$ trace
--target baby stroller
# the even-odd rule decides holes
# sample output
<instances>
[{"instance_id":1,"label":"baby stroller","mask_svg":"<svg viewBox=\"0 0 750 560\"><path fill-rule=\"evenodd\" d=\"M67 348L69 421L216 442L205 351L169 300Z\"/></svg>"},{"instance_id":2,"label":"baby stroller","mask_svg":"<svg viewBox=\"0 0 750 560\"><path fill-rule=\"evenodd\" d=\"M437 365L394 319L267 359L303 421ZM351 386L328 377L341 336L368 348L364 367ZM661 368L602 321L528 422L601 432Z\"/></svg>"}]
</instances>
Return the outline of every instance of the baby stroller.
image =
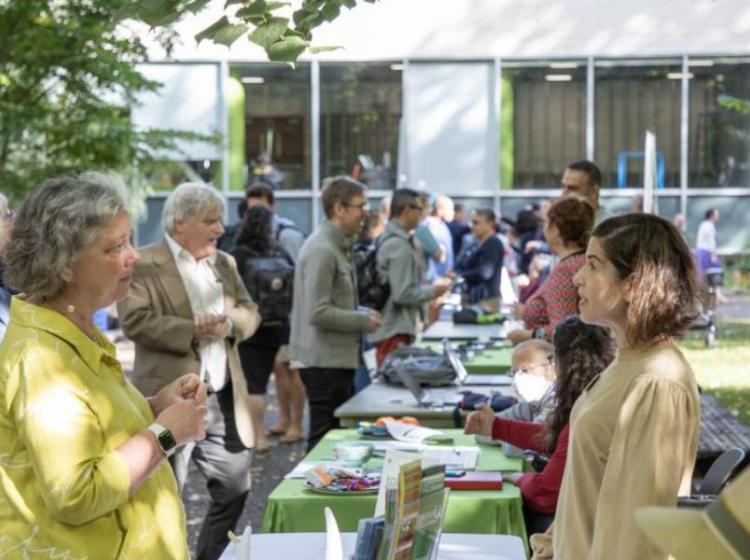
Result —
<instances>
[{"instance_id":1,"label":"baby stroller","mask_svg":"<svg viewBox=\"0 0 750 560\"><path fill-rule=\"evenodd\" d=\"M714 320L717 300L717 292L719 288L723 286L723 269L718 266L711 266L703 270L703 279L706 290L701 312L691 326L691 330L705 330L704 340L706 348L712 348L715 343L717 328Z\"/></svg>"}]
</instances>

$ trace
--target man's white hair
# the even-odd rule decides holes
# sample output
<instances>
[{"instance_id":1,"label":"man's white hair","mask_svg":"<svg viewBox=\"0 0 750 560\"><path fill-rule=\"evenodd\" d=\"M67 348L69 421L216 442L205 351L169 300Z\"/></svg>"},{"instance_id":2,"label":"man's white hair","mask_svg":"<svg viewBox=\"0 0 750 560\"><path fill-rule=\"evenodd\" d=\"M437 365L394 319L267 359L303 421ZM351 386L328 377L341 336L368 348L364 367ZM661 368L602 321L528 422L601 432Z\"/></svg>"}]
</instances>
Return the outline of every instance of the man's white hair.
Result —
<instances>
[{"instance_id":1,"label":"man's white hair","mask_svg":"<svg viewBox=\"0 0 750 560\"><path fill-rule=\"evenodd\" d=\"M163 226L166 232L171 235L174 231L174 224L176 220L185 220L197 216L224 214L225 210L225 201L216 189L204 183L192 182L178 185L165 202L162 218Z\"/></svg>"}]
</instances>

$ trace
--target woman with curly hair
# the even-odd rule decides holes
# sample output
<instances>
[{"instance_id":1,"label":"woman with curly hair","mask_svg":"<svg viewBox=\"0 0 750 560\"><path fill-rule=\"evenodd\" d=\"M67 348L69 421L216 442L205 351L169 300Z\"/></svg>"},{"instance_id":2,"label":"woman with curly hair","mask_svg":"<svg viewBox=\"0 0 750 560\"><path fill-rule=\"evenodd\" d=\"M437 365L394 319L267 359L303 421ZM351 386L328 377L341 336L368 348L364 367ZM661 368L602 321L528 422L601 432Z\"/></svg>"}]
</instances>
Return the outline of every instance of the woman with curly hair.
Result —
<instances>
[{"instance_id":1,"label":"woman with curly hair","mask_svg":"<svg viewBox=\"0 0 750 560\"><path fill-rule=\"evenodd\" d=\"M239 344L238 348L242 367L248 384L250 410L256 438L256 454L262 455L268 452L269 446L264 426L265 396L267 386L279 348L289 340L289 324L288 317L291 306L294 264L291 258L273 238L273 212L261 205L254 205L246 211L235 237L235 244L232 254L237 261L238 271L254 301L258 304L262 319L261 325L252 337Z\"/></svg>"},{"instance_id":2,"label":"woman with curly hair","mask_svg":"<svg viewBox=\"0 0 750 560\"><path fill-rule=\"evenodd\" d=\"M567 460L554 523L548 533L531 538L536 558L639 560L666 558L639 532L634 515L639 507L675 505L678 495L688 494L698 445L700 408L698 390L694 372L673 339L686 331L697 313L699 289L692 255L679 231L667 220L648 214L629 214L604 220L594 231L587 250L587 264L573 277L580 296L581 317L585 322L611 327L618 343L618 357L581 396L570 413L570 436Z\"/></svg>"},{"instance_id":3,"label":"woman with curly hair","mask_svg":"<svg viewBox=\"0 0 750 560\"><path fill-rule=\"evenodd\" d=\"M505 474L504 478L519 487L523 498L524 514L528 534L546 531L554 516L566 461L569 433L569 417L575 401L591 382L597 376L608 366L615 356L615 342L607 329L593 325L587 325L577 316L570 316L559 323L555 330L553 338L555 367L557 371L555 386L556 398L555 407L543 424L507 419L495 416L491 408L486 406L468 416L465 430L467 434L491 435L493 439L505 441L518 447L549 455L550 460L541 472Z\"/></svg>"},{"instance_id":4,"label":"woman with curly hair","mask_svg":"<svg viewBox=\"0 0 750 560\"><path fill-rule=\"evenodd\" d=\"M544 222L543 233L550 249L560 260L539 289L525 304L517 304L515 313L523 319L524 328L509 332L509 339L515 344L534 338L542 338L550 340L558 322L564 318L578 313L578 298L572 277L585 263L585 251L594 222L594 210L586 200L576 196L568 196L557 200L550 207Z\"/></svg>"}]
</instances>

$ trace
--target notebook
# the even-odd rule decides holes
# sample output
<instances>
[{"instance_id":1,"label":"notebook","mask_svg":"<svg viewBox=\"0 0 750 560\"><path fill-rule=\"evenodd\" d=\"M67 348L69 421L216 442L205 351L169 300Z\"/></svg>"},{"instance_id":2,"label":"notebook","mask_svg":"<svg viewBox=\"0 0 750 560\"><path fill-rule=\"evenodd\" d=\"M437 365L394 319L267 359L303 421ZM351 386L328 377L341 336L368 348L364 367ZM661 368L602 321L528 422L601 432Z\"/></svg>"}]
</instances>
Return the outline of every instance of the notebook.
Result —
<instances>
[{"instance_id":1,"label":"notebook","mask_svg":"<svg viewBox=\"0 0 750 560\"><path fill-rule=\"evenodd\" d=\"M502 475L500 472L478 471L468 471L459 477L446 477L445 482L446 487L457 490L501 490L503 487Z\"/></svg>"}]
</instances>

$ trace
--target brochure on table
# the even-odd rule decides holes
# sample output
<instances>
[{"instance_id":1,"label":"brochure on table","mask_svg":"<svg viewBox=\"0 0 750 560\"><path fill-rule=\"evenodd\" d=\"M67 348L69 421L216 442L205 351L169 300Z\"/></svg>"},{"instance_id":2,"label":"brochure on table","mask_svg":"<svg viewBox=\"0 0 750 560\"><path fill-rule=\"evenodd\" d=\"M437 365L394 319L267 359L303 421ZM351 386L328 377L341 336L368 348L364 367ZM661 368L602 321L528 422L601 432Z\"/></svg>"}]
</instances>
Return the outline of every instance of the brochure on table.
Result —
<instances>
[{"instance_id":1,"label":"brochure on table","mask_svg":"<svg viewBox=\"0 0 750 560\"><path fill-rule=\"evenodd\" d=\"M355 560L433 560L436 556L449 489L445 488L445 467L436 463L432 458L422 458L416 454L390 449L386 455L378 503L374 518L360 521Z\"/></svg>"}]
</instances>

